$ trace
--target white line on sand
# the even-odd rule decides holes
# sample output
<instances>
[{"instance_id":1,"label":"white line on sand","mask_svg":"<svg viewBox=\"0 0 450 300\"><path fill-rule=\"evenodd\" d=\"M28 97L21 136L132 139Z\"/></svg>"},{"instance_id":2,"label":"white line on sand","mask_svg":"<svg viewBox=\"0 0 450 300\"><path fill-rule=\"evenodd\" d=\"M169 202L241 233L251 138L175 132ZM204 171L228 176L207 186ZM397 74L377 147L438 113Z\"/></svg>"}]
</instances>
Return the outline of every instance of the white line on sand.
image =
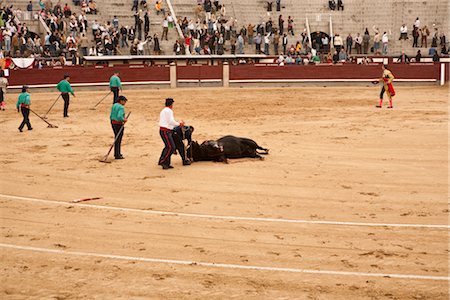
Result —
<instances>
[{"instance_id":1,"label":"white line on sand","mask_svg":"<svg viewBox=\"0 0 450 300\"><path fill-rule=\"evenodd\" d=\"M71 203L60 201L42 199L17 196L0 194L0 198L11 200L11 199L15 200L37 202L58 205L83 207L117 211L149 214L158 215L196 218L219 219L226 220L247 221L270 222L307 224L330 225L356 226L371 227L395 227L418 228L450 229L449 225L416 224L405 224L383 223L373 223L351 222L331 221L309 220L293 219L271 218L246 217L213 215L189 213L173 212L150 210L129 208L77 203Z\"/></svg>"},{"instance_id":2,"label":"white line on sand","mask_svg":"<svg viewBox=\"0 0 450 300\"><path fill-rule=\"evenodd\" d=\"M402 279L414 279L427 280L450 281L450 277L440 276L413 275L403 274L372 273L358 272L333 271L331 270L317 270L305 269L272 267L260 266L229 264L216 263L166 259L151 258L127 256L75 251L69 251L45 248L41 248L0 243L0 247L12 249L38 252L58 254L79 256L96 257L121 260L168 264L183 265L235 269L284 272L297 273L303 273L324 275L370 277L380 277Z\"/></svg>"}]
</instances>

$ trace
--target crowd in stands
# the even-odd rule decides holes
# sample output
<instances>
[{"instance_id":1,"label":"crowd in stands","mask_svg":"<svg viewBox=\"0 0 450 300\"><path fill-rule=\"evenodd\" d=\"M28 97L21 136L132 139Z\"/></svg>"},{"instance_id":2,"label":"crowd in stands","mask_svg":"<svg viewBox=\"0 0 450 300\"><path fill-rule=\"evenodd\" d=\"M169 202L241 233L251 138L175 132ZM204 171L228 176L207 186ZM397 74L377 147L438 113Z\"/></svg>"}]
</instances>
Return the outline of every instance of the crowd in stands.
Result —
<instances>
[{"instance_id":1,"label":"crowd in stands","mask_svg":"<svg viewBox=\"0 0 450 300\"><path fill-rule=\"evenodd\" d=\"M345 37L336 32L333 37L323 32L314 32L309 36L306 29L296 27L294 18L290 16L285 18L281 0L275 0L278 17L272 14L273 1L266 1L267 15L257 24L239 24L233 16L229 16L225 5L219 1L203 0L196 0L194 15L196 19L185 17L174 18L165 7L162 0L157 0L151 5L145 0L132 0L131 7L134 18L134 26L119 26L119 20L115 15L112 20L102 24L96 20L88 22L86 14L97 14L99 9L95 0L72 0L73 9L69 3L53 5L51 0L39 0L38 7L34 8L31 0L25 9L39 17L47 24L48 31L42 39L37 35L28 31L26 24L20 22L21 11L10 6L0 9L0 34L1 56L49 58L47 65L63 65L69 63L82 64L82 56L127 54L136 55L152 54L157 55L162 53L161 42L169 41L169 33L176 30L177 25L181 31L183 38L179 38L178 33L171 48L174 55L247 54L254 53L258 54L275 55L278 64L332 63L355 61L354 55L389 55L389 42L391 34L374 26L370 30L366 28L363 33L349 34ZM417 18L413 25L413 29L410 33L405 23L400 28L399 40L406 41L412 36L412 47L423 47L427 47L431 37L430 49L427 55L439 58L439 54L448 54L446 38L433 24L431 30ZM153 10L161 22L161 31L154 28L153 32L162 32L150 34L150 14ZM329 1L329 9L344 10L343 1ZM403 52L401 62L420 61L422 54L419 49L416 57L406 59Z\"/></svg>"}]
</instances>

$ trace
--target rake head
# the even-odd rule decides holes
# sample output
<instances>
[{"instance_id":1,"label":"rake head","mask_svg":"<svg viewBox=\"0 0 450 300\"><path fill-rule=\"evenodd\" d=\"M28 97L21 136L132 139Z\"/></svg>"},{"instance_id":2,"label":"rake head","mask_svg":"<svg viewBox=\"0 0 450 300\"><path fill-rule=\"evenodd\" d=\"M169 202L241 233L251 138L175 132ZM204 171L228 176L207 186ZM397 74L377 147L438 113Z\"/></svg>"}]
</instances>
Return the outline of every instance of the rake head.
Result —
<instances>
[{"instance_id":1,"label":"rake head","mask_svg":"<svg viewBox=\"0 0 450 300\"><path fill-rule=\"evenodd\" d=\"M108 157L106 156L104 157L103 158L99 160L99 162L106 163L111 163L111 160L108 160Z\"/></svg>"}]
</instances>

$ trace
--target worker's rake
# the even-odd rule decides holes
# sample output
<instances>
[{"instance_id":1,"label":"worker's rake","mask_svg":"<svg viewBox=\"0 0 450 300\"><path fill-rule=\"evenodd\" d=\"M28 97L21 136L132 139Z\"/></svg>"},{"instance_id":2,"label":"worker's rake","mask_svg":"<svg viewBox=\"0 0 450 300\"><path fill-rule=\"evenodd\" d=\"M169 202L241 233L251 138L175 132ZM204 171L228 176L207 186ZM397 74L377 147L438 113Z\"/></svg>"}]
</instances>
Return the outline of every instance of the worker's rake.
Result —
<instances>
[{"instance_id":1,"label":"worker's rake","mask_svg":"<svg viewBox=\"0 0 450 300\"><path fill-rule=\"evenodd\" d=\"M104 101L112 92L111 90L107 95L105 95L97 104L96 103L94 107L90 108L90 110L96 110L96 107Z\"/></svg>"},{"instance_id":2,"label":"worker's rake","mask_svg":"<svg viewBox=\"0 0 450 300\"><path fill-rule=\"evenodd\" d=\"M31 109L29 110L43 121L48 124L48 128L58 128L58 126L50 123L42 117L32 110Z\"/></svg>"},{"instance_id":3,"label":"worker's rake","mask_svg":"<svg viewBox=\"0 0 450 300\"><path fill-rule=\"evenodd\" d=\"M120 129L109 149L109 150L105 156L101 159L99 161L103 163L110 163L112 162L108 160L109 155L111 152L117 140L121 134L124 129L124 124L123 124ZM130 111L125 118L126 119L128 119L131 113Z\"/></svg>"},{"instance_id":4,"label":"worker's rake","mask_svg":"<svg viewBox=\"0 0 450 300\"><path fill-rule=\"evenodd\" d=\"M55 105L61 96L61 94L60 94L49 109L44 115L45 116L42 116L43 119L47 119L47 115L52 109Z\"/></svg>"}]
</instances>

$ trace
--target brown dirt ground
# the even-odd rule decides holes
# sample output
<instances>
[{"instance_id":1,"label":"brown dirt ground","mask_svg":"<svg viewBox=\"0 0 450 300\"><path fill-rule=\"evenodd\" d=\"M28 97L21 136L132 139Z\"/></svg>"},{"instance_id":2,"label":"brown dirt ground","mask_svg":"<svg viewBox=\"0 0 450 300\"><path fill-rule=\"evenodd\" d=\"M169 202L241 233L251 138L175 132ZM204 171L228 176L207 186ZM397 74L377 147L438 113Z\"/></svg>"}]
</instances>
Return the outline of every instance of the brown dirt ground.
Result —
<instances>
[{"instance_id":1,"label":"brown dirt ground","mask_svg":"<svg viewBox=\"0 0 450 300\"><path fill-rule=\"evenodd\" d=\"M34 116L30 116L34 131L19 133L17 129L21 119L13 107L18 94L8 94L8 110L0 113L0 193L62 201L91 197L103 197L88 204L203 214L273 218L389 223L448 224L448 87L398 86L394 110L375 108L379 87L343 87L192 89L160 90L152 89L125 91L129 101L125 109L133 112L126 127L123 145L124 160L103 164L97 160L105 154L112 139L109 117L110 98L96 110L88 109L104 95L106 91L80 92L72 100L68 119L62 119L62 101L49 115L49 121L58 125L59 129L50 129ZM1 197L1 243L46 248L141 257L290 268L438 276L448 276L448 229L370 227L219 220L122 212L21 201ZM252 271L129 261L46 253L0 248L2 261L0 295L4 299L74 299L220 298L403 299L449 299L448 281L303 274L269 271ZM156 164L162 147L157 124L163 100L167 95L175 98L175 117L195 126L195 140L215 139L227 134L249 137L272 150L264 161L249 159L233 160L229 164L202 162L184 168L178 155L173 157L174 170L164 171ZM32 94L32 107L42 115L56 98L55 92Z\"/></svg>"}]
</instances>

